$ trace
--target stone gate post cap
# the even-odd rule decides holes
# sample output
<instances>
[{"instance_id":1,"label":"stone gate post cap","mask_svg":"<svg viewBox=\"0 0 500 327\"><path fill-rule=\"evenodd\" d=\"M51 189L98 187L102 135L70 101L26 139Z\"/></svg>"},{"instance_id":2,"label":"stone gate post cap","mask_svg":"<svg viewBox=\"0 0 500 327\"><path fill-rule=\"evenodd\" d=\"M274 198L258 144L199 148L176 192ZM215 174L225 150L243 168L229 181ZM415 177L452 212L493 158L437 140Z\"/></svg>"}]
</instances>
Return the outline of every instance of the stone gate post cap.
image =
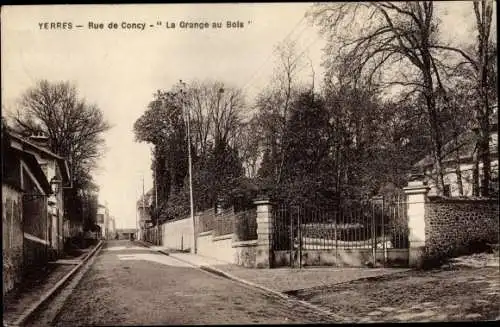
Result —
<instances>
[{"instance_id":1,"label":"stone gate post cap","mask_svg":"<svg viewBox=\"0 0 500 327\"><path fill-rule=\"evenodd\" d=\"M414 194L423 193L427 194L431 188L424 183L420 182L416 182L416 184L414 184L411 182L407 184L409 185L405 187L404 186L403 191L407 194Z\"/></svg>"},{"instance_id":2,"label":"stone gate post cap","mask_svg":"<svg viewBox=\"0 0 500 327\"><path fill-rule=\"evenodd\" d=\"M262 204L272 204L272 202L270 198L268 197L256 197L258 198L254 199L253 203L257 205Z\"/></svg>"},{"instance_id":3,"label":"stone gate post cap","mask_svg":"<svg viewBox=\"0 0 500 327\"><path fill-rule=\"evenodd\" d=\"M424 187L422 188L428 187L426 182L424 180L420 180L416 179L418 180L410 180L407 187Z\"/></svg>"},{"instance_id":4,"label":"stone gate post cap","mask_svg":"<svg viewBox=\"0 0 500 327\"><path fill-rule=\"evenodd\" d=\"M422 172L418 171L413 171L415 172L412 172L409 178L409 181L422 181L422 183L425 179L425 175Z\"/></svg>"}]
</instances>

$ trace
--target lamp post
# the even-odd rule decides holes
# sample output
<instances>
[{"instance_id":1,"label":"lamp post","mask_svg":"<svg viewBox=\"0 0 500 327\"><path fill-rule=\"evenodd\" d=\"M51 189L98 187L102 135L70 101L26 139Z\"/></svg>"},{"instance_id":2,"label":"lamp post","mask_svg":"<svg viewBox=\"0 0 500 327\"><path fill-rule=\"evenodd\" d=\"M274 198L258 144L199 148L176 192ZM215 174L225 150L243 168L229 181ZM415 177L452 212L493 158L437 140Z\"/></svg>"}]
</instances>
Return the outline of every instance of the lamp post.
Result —
<instances>
[{"instance_id":1,"label":"lamp post","mask_svg":"<svg viewBox=\"0 0 500 327\"><path fill-rule=\"evenodd\" d=\"M55 244L57 253L58 254L61 247L59 240L59 233L61 229L60 227L59 212L57 208L57 196L61 188L62 181L55 176L50 180L50 185L53 199L49 198L50 212L49 216L50 220L48 225L50 226L48 232L49 238L52 244ZM51 225L54 223L54 216L56 216L56 227ZM58 230L57 231L54 236L53 234L54 227ZM54 241L53 236L55 239Z\"/></svg>"}]
</instances>

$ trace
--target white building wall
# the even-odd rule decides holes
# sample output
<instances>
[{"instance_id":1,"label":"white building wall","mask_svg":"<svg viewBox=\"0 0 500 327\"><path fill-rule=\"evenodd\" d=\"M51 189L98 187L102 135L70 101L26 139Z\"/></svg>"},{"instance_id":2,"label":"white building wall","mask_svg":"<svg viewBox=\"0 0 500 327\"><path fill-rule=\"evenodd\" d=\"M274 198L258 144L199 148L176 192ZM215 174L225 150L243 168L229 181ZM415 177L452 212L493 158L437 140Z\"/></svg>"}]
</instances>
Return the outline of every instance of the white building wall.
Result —
<instances>
[{"instance_id":1,"label":"white building wall","mask_svg":"<svg viewBox=\"0 0 500 327\"><path fill-rule=\"evenodd\" d=\"M460 168L462 177L463 192L463 196L472 196L473 192L473 163L468 163L466 164L461 164ZM450 185L451 196L454 197L459 196L459 191L457 181L457 176L454 167L445 168L445 172L443 177L445 183ZM428 179L428 184L431 188L429 192L430 196L437 194L436 182L432 179ZM496 159L491 162L491 171L498 176L498 159ZM481 162L479 165L479 172L481 172L483 166ZM427 175L430 176L430 171L427 171ZM480 180L480 186L481 184L481 178Z\"/></svg>"}]
</instances>

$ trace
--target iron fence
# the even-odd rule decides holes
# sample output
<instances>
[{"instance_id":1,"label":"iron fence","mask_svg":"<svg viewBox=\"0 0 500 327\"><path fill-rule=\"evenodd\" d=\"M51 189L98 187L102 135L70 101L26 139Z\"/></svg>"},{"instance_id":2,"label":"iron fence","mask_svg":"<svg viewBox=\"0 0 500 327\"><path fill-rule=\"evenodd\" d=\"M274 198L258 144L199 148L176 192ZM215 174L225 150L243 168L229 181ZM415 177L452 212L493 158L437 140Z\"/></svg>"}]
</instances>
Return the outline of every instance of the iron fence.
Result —
<instances>
[{"instance_id":1,"label":"iron fence","mask_svg":"<svg viewBox=\"0 0 500 327\"><path fill-rule=\"evenodd\" d=\"M394 198L386 199L380 197L369 200L347 200L330 205L315 206L306 204L291 205L287 204L278 204L274 211L275 221L273 249L279 251L288 251L297 253L300 259L303 250L317 250L372 249L374 257L376 249L403 248L408 248L408 234L406 210L406 202L401 198Z\"/></svg>"},{"instance_id":2,"label":"iron fence","mask_svg":"<svg viewBox=\"0 0 500 327\"><path fill-rule=\"evenodd\" d=\"M144 241L148 242L154 245L158 245L158 246L162 245L162 230L161 225L159 229L155 226L151 226L153 227L148 227L143 230L143 235Z\"/></svg>"},{"instance_id":3,"label":"iron fence","mask_svg":"<svg viewBox=\"0 0 500 327\"><path fill-rule=\"evenodd\" d=\"M219 236L223 235L232 234L234 231L234 222L235 218L234 209L235 208L231 207L215 214L215 223L214 236Z\"/></svg>"},{"instance_id":4,"label":"iron fence","mask_svg":"<svg viewBox=\"0 0 500 327\"><path fill-rule=\"evenodd\" d=\"M215 212L214 208L212 208L202 212L199 216L197 229L198 233L200 233L210 231L215 229L216 222L215 219Z\"/></svg>"},{"instance_id":5,"label":"iron fence","mask_svg":"<svg viewBox=\"0 0 500 327\"><path fill-rule=\"evenodd\" d=\"M235 238L236 241L242 241L257 240L257 212L255 207L249 210L239 212L235 214L235 224L234 228Z\"/></svg>"}]
</instances>

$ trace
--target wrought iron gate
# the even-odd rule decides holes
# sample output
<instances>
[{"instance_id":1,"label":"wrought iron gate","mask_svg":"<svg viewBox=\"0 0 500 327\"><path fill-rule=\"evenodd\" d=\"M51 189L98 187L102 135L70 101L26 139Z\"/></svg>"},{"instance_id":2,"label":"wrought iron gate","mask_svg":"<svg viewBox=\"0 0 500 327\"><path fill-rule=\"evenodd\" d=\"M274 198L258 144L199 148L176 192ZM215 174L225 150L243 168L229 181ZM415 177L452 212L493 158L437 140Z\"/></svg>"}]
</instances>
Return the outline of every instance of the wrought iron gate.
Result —
<instances>
[{"instance_id":1,"label":"wrought iron gate","mask_svg":"<svg viewBox=\"0 0 500 327\"><path fill-rule=\"evenodd\" d=\"M384 266L391 264L404 264L408 253L408 237L406 211L406 204L402 198L396 198L386 199L380 197L367 200L345 200L329 205L324 205L320 207L306 204L292 205L281 204L276 207L274 212L275 223L273 249L277 266L289 265L293 267L301 267L307 265L323 265Z\"/></svg>"}]
</instances>

